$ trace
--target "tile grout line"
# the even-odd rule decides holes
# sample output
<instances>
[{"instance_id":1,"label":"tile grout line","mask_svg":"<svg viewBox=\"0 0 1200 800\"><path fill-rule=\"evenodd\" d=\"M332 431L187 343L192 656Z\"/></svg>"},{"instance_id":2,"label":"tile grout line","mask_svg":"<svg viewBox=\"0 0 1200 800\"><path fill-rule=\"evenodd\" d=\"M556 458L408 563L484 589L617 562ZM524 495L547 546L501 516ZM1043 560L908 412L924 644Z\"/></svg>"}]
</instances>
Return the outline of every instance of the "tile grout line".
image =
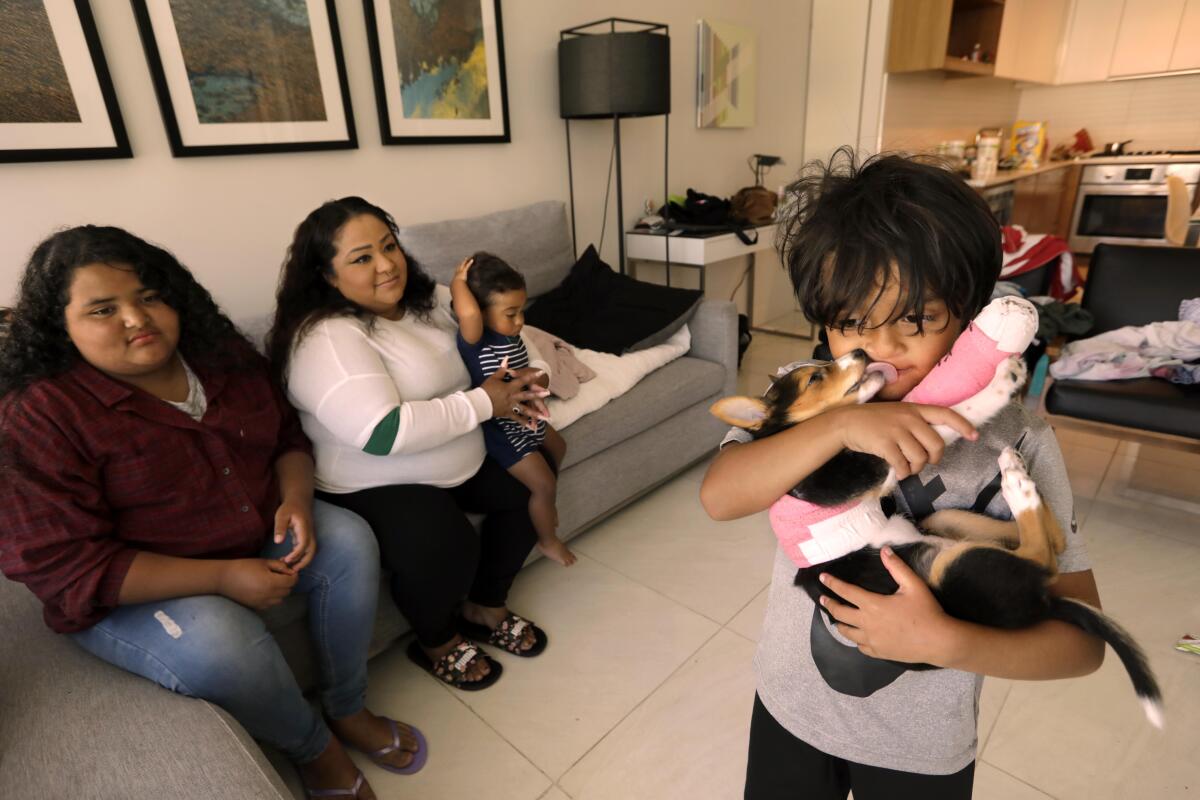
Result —
<instances>
[{"instance_id":1,"label":"tile grout line","mask_svg":"<svg viewBox=\"0 0 1200 800\"><path fill-rule=\"evenodd\" d=\"M687 666L692 659L723 631L724 627L720 627L706 639L658 684L654 687L625 714L613 724L611 728L606 732L583 753L565 770L560 778L566 775L577 766L597 747L601 744L627 719L639 709L668 682Z\"/></svg>"},{"instance_id":2,"label":"tile grout line","mask_svg":"<svg viewBox=\"0 0 1200 800\"><path fill-rule=\"evenodd\" d=\"M761 594L769 589L772 581L768 580L765 586L757 592L724 623L721 625L725 628L754 602L758 597ZM736 633L736 631L730 631Z\"/></svg>"},{"instance_id":3,"label":"tile grout line","mask_svg":"<svg viewBox=\"0 0 1200 800\"><path fill-rule=\"evenodd\" d=\"M646 585L595 557L577 549L579 556L589 559L598 565L652 592L671 603L699 616L703 619L717 625L717 629L693 651L687 654L680 664L667 675L660 683L656 685L606 732L563 772L563 776L572 769L597 746L631 714L643 705L646 700L656 692L693 658L702 649L725 628L721 623L650 586ZM527 754L480 714L461 695L461 690L456 690L433 678L441 689L449 694L517 753L538 772L550 781L551 785L541 797L548 793L550 789L556 786L571 798L569 793L558 784L557 780L543 769ZM761 589L751 597L751 603Z\"/></svg>"},{"instance_id":4,"label":"tile grout line","mask_svg":"<svg viewBox=\"0 0 1200 800\"><path fill-rule=\"evenodd\" d=\"M680 600L664 593L660 590L643 582L638 579L603 561L597 557L577 548L578 554L591 560L597 564L628 580L668 601L723 628L724 623L711 617L707 614L694 608ZM750 603L763 590L759 588L751 598ZM734 614L739 613L743 606Z\"/></svg>"},{"instance_id":5,"label":"tile grout line","mask_svg":"<svg viewBox=\"0 0 1200 800\"><path fill-rule=\"evenodd\" d=\"M984 748L977 753L977 759L982 760L987 747L992 741L992 736L998 723L1004 709L1011 694L1012 688L1011 685L1006 692L994 719L988 729L985 739Z\"/></svg>"},{"instance_id":6,"label":"tile grout line","mask_svg":"<svg viewBox=\"0 0 1200 800\"><path fill-rule=\"evenodd\" d=\"M982 763L984 763L1016 781L1021 784L1037 792L1050 800L1060 800L1047 792L1000 767L994 763L982 758L977 759Z\"/></svg>"},{"instance_id":7,"label":"tile grout line","mask_svg":"<svg viewBox=\"0 0 1200 800\"><path fill-rule=\"evenodd\" d=\"M505 735L475 710L462 696L465 692L452 688L439 679L428 676L440 689L448 694L459 703L473 716L511 748L525 761L550 782L550 786L538 798L544 797L556 783L553 777L548 774L515 744L507 739Z\"/></svg>"}]
</instances>

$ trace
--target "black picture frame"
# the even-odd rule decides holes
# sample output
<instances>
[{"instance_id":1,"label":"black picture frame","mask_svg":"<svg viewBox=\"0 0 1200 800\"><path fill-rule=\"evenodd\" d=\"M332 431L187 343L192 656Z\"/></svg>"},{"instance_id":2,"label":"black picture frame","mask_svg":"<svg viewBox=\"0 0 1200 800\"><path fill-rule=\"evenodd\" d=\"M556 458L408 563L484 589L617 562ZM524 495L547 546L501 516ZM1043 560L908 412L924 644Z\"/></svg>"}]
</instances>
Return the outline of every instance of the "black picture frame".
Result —
<instances>
[{"instance_id":1,"label":"black picture frame","mask_svg":"<svg viewBox=\"0 0 1200 800\"><path fill-rule=\"evenodd\" d=\"M343 126L344 134L330 138L312 139L307 138L281 139L288 127L298 127L308 123L282 122L253 123L262 129L264 141L198 141L202 132L206 140L216 138L221 133L219 125L206 125L181 119L179 102L182 71L164 66L163 45L170 44L172 61L182 65L182 57L175 42L164 42L155 27L149 3L163 4L168 0L131 0L134 13L172 153L176 157L238 155L354 149L358 146L339 27L334 0L323 0L329 36L326 42L314 42L315 52L320 53L323 45L327 47L332 71L336 76L336 88L322 84L322 100L327 110L331 107L330 89L334 91L334 107L341 109L341 118L329 123L332 128ZM189 115L197 113L190 92L186 98ZM173 94L172 85L177 87Z\"/></svg>"},{"instance_id":2,"label":"black picture frame","mask_svg":"<svg viewBox=\"0 0 1200 800\"><path fill-rule=\"evenodd\" d=\"M400 117L396 112L400 81L398 68L392 58L385 69L385 52L395 53L395 46L381 39L381 21L377 12L377 1L386 4L388 0L363 0L365 18L382 143L388 145L511 143L511 137L501 7L500 0L479 0L484 26L484 46L494 50L496 59L494 67L488 66L489 87L494 73L499 89L498 105L490 105L490 110L499 109L499 119L488 117L489 132L479 132L476 120L429 119L414 121L418 124L396 124ZM461 128L461 133L445 129ZM489 29L495 33L489 41ZM429 128L441 129L432 132Z\"/></svg>"},{"instance_id":3,"label":"black picture frame","mask_svg":"<svg viewBox=\"0 0 1200 800\"><path fill-rule=\"evenodd\" d=\"M64 42L55 34L60 60L66 61L65 56L72 55L75 68L86 72L90 64L90 75L81 75L82 80L71 82L72 94L78 108L80 98L74 93L85 83L94 90L95 97L89 97L91 108L98 109L102 106L104 119L99 119L99 114L88 114L92 119L84 120L82 111L80 123L38 122L34 135L25 123L0 122L0 163L18 163L129 158L133 155L111 78L88 0L74 0L75 21L81 34L86 52L63 53ZM55 133L64 130L60 126L73 126L78 124L80 145L64 146ZM86 143L96 137L106 142L111 138L112 144ZM29 146L31 141L47 142L46 146ZM85 55L87 64L79 65ZM13 24L11 19L4 24Z\"/></svg>"}]
</instances>

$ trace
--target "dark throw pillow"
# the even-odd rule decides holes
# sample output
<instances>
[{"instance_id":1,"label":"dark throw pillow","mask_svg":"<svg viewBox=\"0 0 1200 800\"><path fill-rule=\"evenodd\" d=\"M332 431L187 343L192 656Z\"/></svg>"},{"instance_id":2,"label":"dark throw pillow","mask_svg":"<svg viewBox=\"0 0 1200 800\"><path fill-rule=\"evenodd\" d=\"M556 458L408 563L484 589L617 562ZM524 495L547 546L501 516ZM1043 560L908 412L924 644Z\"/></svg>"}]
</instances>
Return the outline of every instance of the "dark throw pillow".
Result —
<instances>
[{"instance_id":1,"label":"dark throw pillow","mask_svg":"<svg viewBox=\"0 0 1200 800\"><path fill-rule=\"evenodd\" d=\"M616 272L601 260L594 247L589 245L561 285L534 300L525 313L525 322L559 337L573 346L619 355L663 343L686 323L703 297L703 292L642 282Z\"/></svg>"}]
</instances>

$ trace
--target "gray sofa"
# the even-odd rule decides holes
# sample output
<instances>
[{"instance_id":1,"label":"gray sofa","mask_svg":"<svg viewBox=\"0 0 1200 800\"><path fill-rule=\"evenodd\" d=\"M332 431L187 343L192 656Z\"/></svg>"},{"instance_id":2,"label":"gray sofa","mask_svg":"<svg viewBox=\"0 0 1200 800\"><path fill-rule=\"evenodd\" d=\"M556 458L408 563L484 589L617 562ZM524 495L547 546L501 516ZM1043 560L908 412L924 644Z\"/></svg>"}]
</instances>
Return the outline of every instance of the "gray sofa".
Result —
<instances>
[{"instance_id":1,"label":"gray sofa","mask_svg":"<svg viewBox=\"0 0 1200 800\"><path fill-rule=\"evenodd\" d=\"M213 797L274 798L291 796L257 745L233 719L216 706L176 695L92 657L43 626L39 602L22 585L0 579L0 797L161 798ZM736 311L731 303L705 300L690 320L691 352L648 375L629 392L564 430L569 449L560 474L559 509L562 536L569 539L713 451L724 428L706 410L716 398L734 391L736 379ZM441 283L447 283L461 257L481 248L502 255L526 274L531 297L545 292L563 280L575 258L563 203L545 202L488 216L401 228L402 245ZM265 615L303 687L313 688L315 675L302 598L293 598ZM382 586L372 651L377 655L410 629Z\"/></svg>"}]
</instances>

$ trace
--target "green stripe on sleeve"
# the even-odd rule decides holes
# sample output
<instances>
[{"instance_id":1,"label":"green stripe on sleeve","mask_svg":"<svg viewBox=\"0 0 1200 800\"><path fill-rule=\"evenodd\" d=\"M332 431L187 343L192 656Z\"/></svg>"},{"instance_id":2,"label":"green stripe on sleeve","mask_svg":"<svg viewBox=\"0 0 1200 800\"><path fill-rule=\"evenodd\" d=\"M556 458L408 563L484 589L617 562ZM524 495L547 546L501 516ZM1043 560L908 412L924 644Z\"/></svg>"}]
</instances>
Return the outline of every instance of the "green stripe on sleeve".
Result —
<instances>
[{"instance_id":1,"label":"green stripe on sleeve","mask_svg":"<svg viewBox=\"0 0 1200 800\"><path fill-rule=\"evenodd\" d=\"M381 456L390 454L398 432L400 408L397 406L378 423L362 450L368 454Z\"/></svg>"}]
</instances>

